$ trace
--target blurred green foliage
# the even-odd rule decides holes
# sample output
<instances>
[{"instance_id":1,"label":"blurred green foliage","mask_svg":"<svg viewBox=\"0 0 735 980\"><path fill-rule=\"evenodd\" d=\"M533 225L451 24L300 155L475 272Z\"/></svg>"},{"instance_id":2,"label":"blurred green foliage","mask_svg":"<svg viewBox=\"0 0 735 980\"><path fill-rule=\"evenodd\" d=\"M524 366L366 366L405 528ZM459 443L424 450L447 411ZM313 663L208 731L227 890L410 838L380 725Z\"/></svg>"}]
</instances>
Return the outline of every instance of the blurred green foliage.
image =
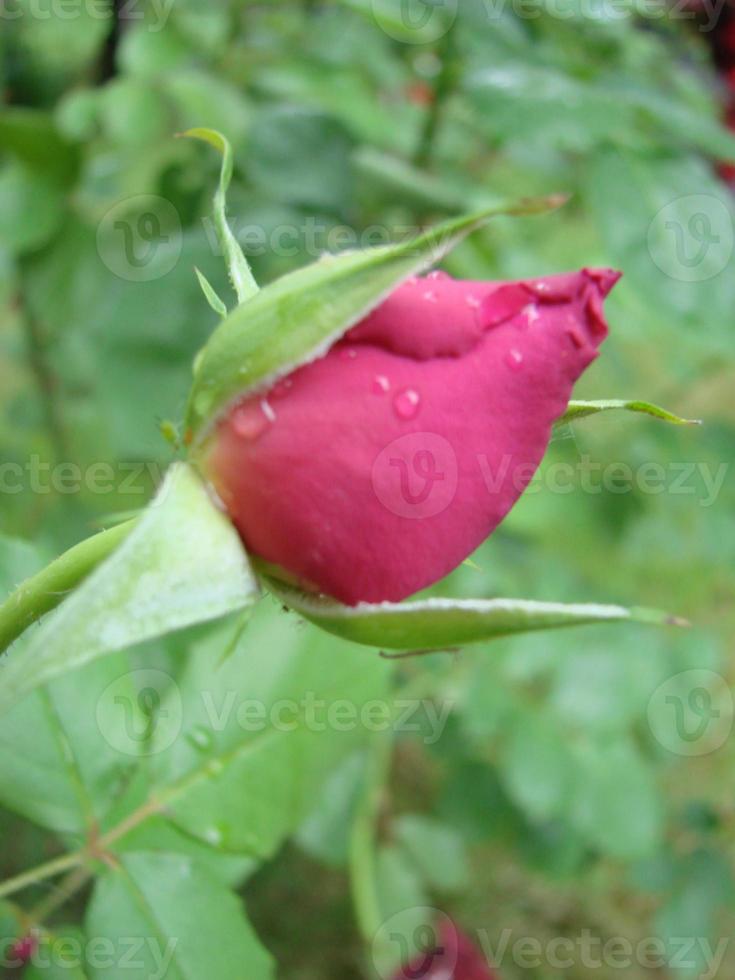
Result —
<instances>
[{"instance_id":1,"label":"blurred green foliage","mask_svg":"<svg viewBox=\"0 0 735 980\"><path fill-rule=\"evenodd\" d=\"M573 1L428 5L426 11L384 2L62 3L10 0L0 6L0 436L2 475L0 585L4 591L115 512L140 509L173 456L158 423L181 418L194 354L217 322L193 276L198 266L223 296L228 289L208 214L219 163L211 151L172 135L192 126L218 127L236 146L236 172L229 203L234 227L262 283L331 249L389 240L423 223L511 196L564 191L574 195L565 209L544 218L500 220L456 250L446 268L467 278L514 278L597 264L616 265L626 274L608 302L612 337L580 386L579 397L645 397L706 424L695 431L617 415L578 422L554 440L539 478L494 537L440 588L444 594L615 601L668 608L695 623L687 633L592 628L493 643L463 652L390 664L264 607L244 636L236 622L190 631L85 668L33 695L0 726L3 874L7 878L135 819L96 866L93 890L56 909L48 881L20 894L23 909L41 908L51 931L106 939L139 936L180 937L167 976L272 977L263 943L288 979L390 975L390 930L412 934L433 905L497 944L505 930L549 944L555 937L662 938L670 952L668 967L594 970L578 959L562 975L709 977L706 955L735 928L732 702L735 487L733 483L733 199L712 161L735 158L735 140L718 122L717 88L702 27L680 7ZM394 738L364 729L251 733L231 714L219 732L201 715L203 691L272 705L305 695L352 703L418 699L420 709ZM526 968L508 952L500 970L505 978L560 976L548 963ZM22 932L23 914L10 904L0 922L3 937ZM95 964L62 976L118 977L119 966ZM720 976L735 971L735 950L727 946ZM664 472L656 487L641 474L653 463ZM181 729L167 745L165 720L179 717ZM155 976L150 958L130 977Z\"/></svg>"}]
</instances>

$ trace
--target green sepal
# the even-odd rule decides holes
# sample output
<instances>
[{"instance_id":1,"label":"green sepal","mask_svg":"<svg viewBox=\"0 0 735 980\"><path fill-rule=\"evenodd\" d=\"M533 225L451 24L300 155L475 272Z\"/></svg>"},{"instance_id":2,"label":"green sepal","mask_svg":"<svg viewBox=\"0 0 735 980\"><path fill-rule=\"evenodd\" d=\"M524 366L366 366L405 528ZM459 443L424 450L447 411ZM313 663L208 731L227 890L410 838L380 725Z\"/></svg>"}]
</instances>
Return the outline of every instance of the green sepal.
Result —
<instances>
[{"instance_id":1,"label":"green sepal","mask_svg":"<svg viewBox=\"0 0 735 980\"><path fill-rule=\"evenodd\" d=\"M209 282L202 272L195 266L195 272L200 286L209 305L217 314L223 318L227 316L228 311L226 305L216 292L214 288Z\"/></svg>"},{"instance_id":2,"label":"green sepal","mask_svg":"<svg viewBox=\"0 0 735 980\"><path fill-rule=\"evenodd\" d=\"M194 380L185 417L188 442L200 442L210 427L240 395L268 387L279 378L322 355L341 336L389 295L402 281L431 267L449 253L462 239L497 215L535 215L560 206L567 198L559 195L504 204L467 216L451 219L426 231L411 240L375 248L327 256L271 283L236 309L219 326L197 358Z\"/></svg>"},{"instance_id":3,"label":"green sepal","mask_svg":"<svg viewBox=\"0 0 735 980\"><path fill-rule=\"evenodd\" d=\"M214 197L214 219L216 231L225 260L229 277L238 299L238 303L242 303L257 292L259 288L237 239L232 232L227 221L226 212L226 194L233 175L233 156L231 144L220 132L206 128L193 128L179 135L183 137L199 139L208 143L217 149L222 155L222 163L218 187Z\"/></svg>"},{"instance_id":4,"label":"green sepal","mask_svg":"<svg viewBox=\"0 0 735 980\"><path fill-rule=\"evenodd\" d=\"M396 650L441 650L515 634L570 626L609 622L637 622L658 625L687 625L685 621L659 611L636 607L629 608L617 605L573 604L502 598L484 600L468 599L428 598L397 603L345 605L325 596L308 594L269 576L264 576L265 586L278 598L300 615L326 631L358 644Z\"/></svg>"},{"instance_id":5,"label":"green sepal","mask_svg":"<svg viewBox=\"0 0 735 980\"><path fill-rule=\"evenodd\" d=\"M84 581L27 639L11 649L0 675L0 712L7 709L23 696L57 676L107 654L200 622L209 621L252 605L259 597L259 586L235 529L214 503L200 478L189 464L179 463L172 465L157 495L120 545Z\"/></svg>"},{"instance_id":6,"label":"green sepal","mask_svg":"<svg viewBox=\"0 0 735 980\"><path fill-rule=\"evenodd\" d=\"M585 401L570 401L564 414L556 421L555 425L562 425L604 412L621 410L629 412L645 414L663 421L678 425L699 425L702 421L682 418L667 410L648 402L640 400L630 400L608 399L607 400Z\"/></svg>"}]
</instances>

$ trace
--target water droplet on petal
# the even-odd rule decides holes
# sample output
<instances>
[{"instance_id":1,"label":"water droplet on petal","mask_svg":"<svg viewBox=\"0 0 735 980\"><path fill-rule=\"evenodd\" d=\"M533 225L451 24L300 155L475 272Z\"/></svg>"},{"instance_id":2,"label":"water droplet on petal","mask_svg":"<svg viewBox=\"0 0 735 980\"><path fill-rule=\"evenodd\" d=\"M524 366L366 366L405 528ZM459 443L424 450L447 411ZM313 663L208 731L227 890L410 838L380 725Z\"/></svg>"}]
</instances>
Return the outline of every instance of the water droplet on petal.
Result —
<instances>
[{"instance_id":1,"label":"water droplet on petal","mask_svg":"<svg viewBox=\"0 0 735 980\"><path fill-rule=\"evenodd\" d=\"M434 270L428 274L427 279L435 281L442 280L446 280L450 278L448 274L442 270Z\"/></svg>"},{"instance_id":2,"label":"water droplet on petal","mask_svg":"<svg viewBox=\"0 0 735 980\"><path fill-rule=\"evenodd\" d=\"M270 404L267 399L261 400L260 405L262 411L267 420L271 423L275 422L277 417L276 413Z\"/></svg>"},{"instance_id":3,"label":"water droplet on petal","mask_svg":"<svg viewBox=\"0 0 735 980\"><path fill-rule=\"evenodd\" d=\"M376 375L372 384L372 391L376 394L382 394L387 393L390 389L390 380L384 375Z\"/></svg>"},{"instance_id":4,"label":"water droplet on petal","mask_svg":"<svg viewBox=\"0 0 735 980\"><path fill-rule=\"evenodd\" d=\"M256 440L266 428L268 423L262 411L251 402L240 406L235 409L231 417L231 423L234 433L244 439L251 441Z\"/></svg>"},{"instance_id":5,"label":"water droplet on petal","mask_svg":"<svg viewBox=\"0 0 735 980\"><path fill-rule=\"evenodd\" d=\"M541 302L548 303L557 303L566 302L572 299L573 295L573 291L568 282L563 277L561 281L538 280L525 283L525 288L538 298Z\"/></svg>"},{"instance_id":6,"label":"water droplet on petal","mask_svg":"<svg viewBox=\"0 0 735 980\"><path fill-rule=\"evenodd\" d=\"M395 412L400 419L409 420L415 418L418 413L420 406L420 394L414 389L410 388L406 388L396 395L393 403Z\"/></svg>"},{"instance_id":7,"label":"water droplet on petal","mask_svg":"<svg viewBox=\"0 0 735 980\"><path fill-rule=\"evenodd\" d=\"M269 397L274 398L281 398L285 396L288 391L293 387L293 380L290 378L284 378L276 383L274 387L271 389Z\"/></svg>"},{"instance_id":8,"label":"water droplet on petal","mask_svg":"<svg viewBox=\"0 0 735 980\"><path fill-rule=\"evenodd\" d=\"M505 362L512 370L517 371L521 369L523 362L523 354L515 348L511 348L505 358Z\"/></svg>"},{"instance_id":9,"label":"water droplet on petal","mask_svg":"<svg viewBox=\"0 0 735 980\"><path fill-rule=\"evenodd\" d=\"M422 294L422 298L426 301L432 303L437 303L437 295L432 291L427 291Z\"/></svg>"},{"instance_id":10,"label":"water droplet on petal","mask_svg":"<svg viewBox=\"0 0 735 980\"><path fill-rule=\"evenodd\" d=\"M475 309L479 309L481 305L481 300L477 297L471 294L466 296L466 303L470 308Z\"/></svg>"},{"instance_id":11,"label":"water droplet on petal","mask_svg":"<svg viewBox=\"0 0 735 980\"><path fill-rule=\"evenodd\" d=\"M521 313L526 316L529 325L532 324L540 318L540 314L536 305L531 303L524 307Z\"/></svg>"},{"instance_id":12,"label":"water droplet on petal","mask_svg":"<svg viewBox=\"0 0 735 980\"><path fill-rule=\"evenodd\" d=\"M350 347L341 349L339 355L342 360L352 360L358 357L358 351L354 348Z\"/></svg>"}]
</instances>

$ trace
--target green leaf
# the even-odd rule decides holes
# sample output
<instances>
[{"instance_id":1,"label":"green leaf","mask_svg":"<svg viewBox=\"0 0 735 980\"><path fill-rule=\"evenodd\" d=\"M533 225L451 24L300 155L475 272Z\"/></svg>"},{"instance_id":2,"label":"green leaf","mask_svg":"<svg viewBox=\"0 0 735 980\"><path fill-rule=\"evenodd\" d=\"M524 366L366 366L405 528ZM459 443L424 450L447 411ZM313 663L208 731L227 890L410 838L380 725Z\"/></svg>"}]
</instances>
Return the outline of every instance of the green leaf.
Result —
<instances>
[{"instance_id":1,"label":"green leaf","mask_svg":"<svg viewBox=\"0 0 735 980\"><path fill-rule=\"evenodd\" d=\"M26 698L12 710L0 717L0 800L4 806L43 826L61 833L80 833L92 830L105 816L135 759L121 754L109 738L101 737L95 709L105 691L114 684L118 697L124 697L132 712L119 720L143 728L127 658L120 653L57 680Z\"/></svg>"},{"instance_id":2,"label":"green leaf","mask_svg":"<svg viewBox=\"0 0 735 980\"><path fill-rule=\"evenodd\" d=\"M193 624L218 618L254 603L259 591L238 535L226 517L215 507L199 477L187 463L172 466L157 496L126 540L35 632L31 641L10 658L2 673L0 711L8 709L17 699L62 673L104 655Z\"/></svg>"},{"instance_id":3,"label":"green leaf","mask_svg":"<svg viewBox=\"0 0 735 980\"><path fill-rule=\"evenodd\" d=\"M697 850L680 857L671 870L677 872L672 885L667 886L668 896L654 918L655 933L666 943L668 961L672 976L683 978L714 977L725 973L726 967L718 969L731 941L731 932L721 928L723 909L732 905L735 894L735 881L727 853L723 850L700 846ZM702 937L693 945L686 963L681 962L682 937Z\"/></svg>"},{"instance_id":4,"label":"green leaf","mask_svg":"<svg viewBox=\"0 0 735 980\"><path fill-rule=\"evenodd\" d=\"M404 814L395 821L392 827L392 833L421 875L428 886L441 891L456 891L467 886L470 879L470 871L462 835L452 826L430 817L418 814Z\"/></svg>"},{"instance_id":5,"label":"green leaf","mask_svg":"<svg viewBox=\"0 0 735 980\"><path fill-rule=\"evenodd\" d=\"M504 743L499 757L499 772L510 797L532 820L541 821L561 816L565 810L570 790L572 761L569 751L558 729L539 713L538 707L534 705L532 709L519 711L513 719L510 730Z\"/></svg>"},{"instance_id":6,"label":"green leaf","mask_svg":"<svg viewBox=\"0 0 735 980\"><path fill-rule=\"evenodd\" d=\"M74 675L59 678L45 688L33 693L0 719L0 800L3 806L43 826L65 833L80 833L88 830L104 817L120 783L127 773L126 759L105 739L101 739L95 715L95 708L103 691L116 680L119 693L126 693L124 676L129 664L123 654L91 665ZM0 589L10 588L18 579L30 575L45 563L38 549L29 544L0 537ZM133 725L136 721L136 701L130 695Z\"/></svg>"},{"instance_id":7,"label":"green leaf","mask_svg":"<svg viewBox=\"0 0 735 980\"><path fill-rule=\"evenodd\" d=\"M329 632L359 644L398 650L439 650L514 634L561 627L613 621L642 622L661 625L685 625L682 621L656 610L597 604L569 604L517 599L454 599L433 597L401 603L359 604L351 608L323 595L310 595L282 582L265 577L268 589L305 618Z\"/></svg>"},{"instance_id":8,"label":"green leaf","mask_svg":"<svg viewBox=\"0 0 735 980\"><path fill-rule=\"evenodd\" d=\"M117 459L142 462L157 459L160 446L151 426L155 418L179 417L190 386L192 360L211 332L212 319L201 302L201 290L191 269L198 266L213 284L226 283L202 225L181 230L165 199L138 195L115 203L112 213L115 220L103 222L97 230L69 215L51 246L38 255L24 273L26 301L49 339L49 353L59 385L58 402L73 414L74 452L84 452L90 460ZM140 485L126 503L116 502L111 509L140 506ZM135 277L140 271L145 281L130 281L110 271L126 272ZM124 227L132 234L130 255L120 228ZM148 262L138 269L128 264L131 259ZM148 227L147 213L161 221ZM93 502L87 498L85 506L99 513ZM19 443L21 447L31 438L30 431ZM194 147L176 146L178 151Z\"/></svg>"},{"instance_id":9,"label":"green leaf","mask_svg":"<svg viewBox=\"0 0 735 980\"><path fill-rule=\"evenodd\" d=\"M226 852L264 857L271 855L320 799L320 787L339 762L375 735L363 713L364 706L387 698L387 685L392 673L389 665L377 658L344 657L343 644L318 630L297 630L289 617L271 603L260 603L236 652L222 664L223 627L218 627L190 653L184 673L161 702L160 719L151 748L151 773L154 801L161 801L165 814L190 837ZM182 719L178 737L169 722ZM233 625L228 623L228 640Z\"/></svg>"},{"instance_id":10,"label":"green leaf","mask_svg":"<svg viewBox=\"0 0 735 980\"><path fill-rule=\"evenodd\" d=\"M448 4L446 10L443 3L427 4L413 0L401 0L400 4L392 0L342 0L342 3L367 17L371 26L376 23L392 38L415 44L430 44L446 33L452 27L454 8L452 4ZM428 5L431 14L427 19L425 10Z\"/></svg>"},{"instance_id":11,"label":"green leaf","mask_svg":"<svg viewBox=\"0 0 735 980\"><path fill-rule=\"evenodd\" d=\"M579 420L603 412L622 410L630 412L646 414L655 418L678 425L696 425L701 424L700 420L685 419L649 402L638 400L628 400L608 399L606 400L584 401L570 401L564 414L557 420L556 425L560 425Z\"/></svg>"},{"instance_id":12,"label":"green leaf","mask_svg":"<svg viewBox=\"0 0 735 980\"><path fill-rule=\"evenodd\" d=\"M729 320L735 301L735 280L729 273L733 241L734 206L726 186L716 178L708 162L695 157L671 156L618 147L601 149L587 162L586 196L593 218L612 262L625 270L627 284L633 286L652 314L657 313L666 325L667 334L677 326L694 330L700 345L715 338Z\"/></svg>"},{"instance_id":13,"label":"green leaf","mask_svg":"<svg viewBox=\"0 0 735 980\"><path fill-rule=\"evenodd\" d=\"M366 763L366 752L355 752L330 774L322 795L298 831L297 840L300 846L310 854L326 864L337 866L344 865L348 860L351 827L365 777Z\"/></svg>"},{"instance_id":14,"label":"green leaf","mask_svg":"<svg viewBox=\"0 0 735 980\"><path fill-rule=\"evenodd\" d=\"M214 198L214 219L218 237L223 251L230 279L240 304L258 292L258 286L253 276L248 263L237 240L229 227L226 215L226 193L232 179L233 167L233 155L230 143L222 134L212 129L195 128L184 132L183 136L203 140L219 150L222 155L222 162L219 185Z\"/></svg>"},{"instance_id":15,"label":"green leaf","mask_svg":"<svg viewBox=\"0 0 735 980\"><path fill-rule=\"evenodd\" d=\"M536 214L560 205L564 199L558 196L511 203L445 222L408 241L360 251L327 256L272 283L232 312L213 334L197 360L194 380L187 411L187 429L197 442L226 407L244 391L267 386L284 374L324 353L334 341L372 309L404 279L435 264L465 237L495 216Z\"/></svg>"},{"instance_id":16,"label":"green leaf","mask_svg":"<svg viewBox=\"0 0 735 980\"><path fill-rule=\"evenodd\" d=\"M588 842L610 856L626 859L649 857L661 843L665 826L664 807L656 785L655 773L632 742L626 740L594 744L581 743L577 745L577 758L572 766L575 786L570 799L570 818L577 832L585 836Z\"/></svg>"},{"instance_id":17,"label":"green leaf","mask_svg":"<svg viewBox=\"0 0 735 980\"><path fill-rule=\"evenodd\" d=\"M79 156L78 149L62 137L49 114L40 110L17 106L6 107L0 111L0 144L31 168L59 184L71 184L77 175Z\"/></svg>"},{"instance_id":18,"label":"green leaf","mask_svg":"<svg viewBox=\"0 0 735 980\"><path fill-rule=\"evenodd\" d=\"M18 161L13 160L8 162L0 171L0 244L12 253L20 255L41 248L51 240L60 228L64 218L64 194L57 184L42 171L38 171Z\"/></svg>"},{"instance_id":19,"label":"green leaf","mask_svg":"<svg viewBox=\"0 0 735 980\"><path fill-rule=\"evenodd\" d=\"M90 936L111 941L108 959L96 956L90 972L91 980L112 980L124 974L132 980L149 980L154 976L168 980L190 980L194 977L215 977L219 980L272 980L274 973L272 959L261 945L246 918L240 900L207 872L189 859L175 854L141 852L122 855L118 864L98 880L86 915L86 932ZM129 956L133 941L136 949L136 957ZM127 953L127 961L120 960Z\"/></svg>"},{"instance_id":20,"label":"green leaf","mask_svg":"<svg viewBox=\"0 0 735 980\"><path fill-rule=\"evenodd\" d=\"M354 197L352 170L350 156L352 141L343 125L332 116L317 110L291 104L273 106L270 102L257 111L248 138L248 151L246 160L247 176L261 198L331 213L348 213Z\"/></svg>"}]
</instances>

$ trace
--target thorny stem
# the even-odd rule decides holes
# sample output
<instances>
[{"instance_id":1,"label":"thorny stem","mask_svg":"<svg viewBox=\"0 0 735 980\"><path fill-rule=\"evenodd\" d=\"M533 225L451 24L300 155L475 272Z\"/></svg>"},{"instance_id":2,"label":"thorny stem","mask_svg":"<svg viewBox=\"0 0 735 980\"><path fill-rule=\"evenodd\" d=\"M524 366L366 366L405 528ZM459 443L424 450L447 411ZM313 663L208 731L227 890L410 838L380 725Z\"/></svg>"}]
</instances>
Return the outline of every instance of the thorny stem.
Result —
<instances>
[{"instance_id":1,"label":"thorny stem","mask_svg":"<svg viewBox=\"0 0 735 980\"><path fill-rule=\"evenodd\" d=\"M73 895L88 882L92 875L91 870L85 866L81 866L74 869L62 880L61 884L33 908L25 918L26 933L36 929L57 910L63 906Z\"/></svg>"},{"instance_id":2,"label":"thorny stem","mask_svg":"<svg viewBox=\"0 0 735 980\"><path fill-rule=\"evenodd\" d=\"M0 885L0 899L5 898L38 882L77 867L84 858L84 850L63 855L8 879Z\"/></svg>"},{"instance_id":3,"label":"thorny stem","mask_svg":"<svg viewBox=\"0 0 735 980\"><path fill-rule=\"evenodd\" d=\"M162 811L164 804L152 797L130 814L118 825L96 839L92 837L84 847L54 859L7 880L0 885L0 899L64 872L72 871L51 898L41 903L31 912L29 917L32 924L36 924L65 902L86 883L92 873L89 866L92 862L105 859L107 849L150 817Z\"/></svg>"}]
</instances>

